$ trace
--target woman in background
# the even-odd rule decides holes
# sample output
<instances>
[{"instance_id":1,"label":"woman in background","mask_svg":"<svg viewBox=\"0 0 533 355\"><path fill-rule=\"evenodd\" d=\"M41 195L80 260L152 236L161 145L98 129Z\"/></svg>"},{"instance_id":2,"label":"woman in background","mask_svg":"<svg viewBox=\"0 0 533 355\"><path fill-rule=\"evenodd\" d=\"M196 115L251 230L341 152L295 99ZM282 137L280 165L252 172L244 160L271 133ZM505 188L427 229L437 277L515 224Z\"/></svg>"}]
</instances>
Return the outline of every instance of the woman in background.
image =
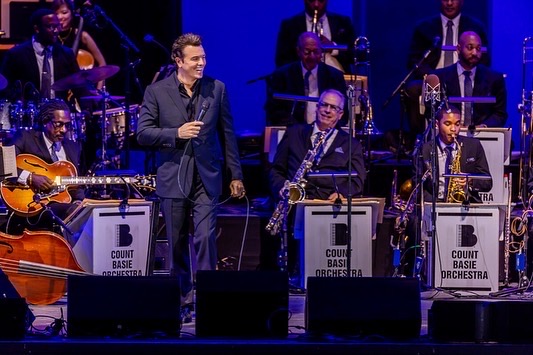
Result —
<instances>
[{"instance_id":1,"label":"woman in background","mask_svg":"<svg viewBox=\"0 0 533 355\"><path fill-rule=\"evenodd\" d=\"M83 29L83 18L75 13L74 5L71 0L54 0L52 4L52 9L58 17L61 25L59 39L62 44L73 49L77 56L78 63L81 69L90 69L96 66L102 66L106 65L106 61L97 44L88 32ZM97 89L102 89L104 82L102 81L97 83Z\"/></svg>"}]
</instances>

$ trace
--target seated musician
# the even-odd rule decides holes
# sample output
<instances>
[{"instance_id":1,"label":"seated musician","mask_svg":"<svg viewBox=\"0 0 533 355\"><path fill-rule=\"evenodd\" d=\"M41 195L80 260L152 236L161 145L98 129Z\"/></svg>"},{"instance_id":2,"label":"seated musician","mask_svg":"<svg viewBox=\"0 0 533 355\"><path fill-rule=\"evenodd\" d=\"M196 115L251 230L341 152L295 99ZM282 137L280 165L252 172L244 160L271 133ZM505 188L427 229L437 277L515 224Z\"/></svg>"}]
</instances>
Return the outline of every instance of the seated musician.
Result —
<instances>
[{"instance_id":1,"label":"seated musician","mask_svg":"<svg viewBox=\"0 0 533 355\"><path fill-rule=\"evenodd\" d=\"M447 110L442 108L437 114L437 128L438 128L436 169L439 173L438 190L436 194L438 202L462 202L453 200L453 194L468 197L470 202L482 203L479 192L486 192L492 190L492 179L468 179L468 192L466 188L467 181L466 177L448 179L443 177L443 174L469 173L479 175L490 175L487 159L483 147L478 139L458 135L461 127L461 112L456 107L451 107ZM431 141L425 143L422 148L422 161L420 165L426 167L431 160L431 152L433 145ZM432 201L432 182L430 177L423 183L424 201ZM446 168L446 162L450 162L450 166ZM450 148L452 155L448 158ZM448 188L451 187L453 191Z\"/></svg>"},{"instance_id":2,"label":"seated musician","mask_svg":"<svg viewBox=\"0 0 533 355\"><path fill-rule=\"evenodd\" d=\"M433 202L433 175L431 171L438 171L437 191L435 191L436 202L461 203L473 202L478 203L482 202L479 192L486 192L492 190L492 179L475 178L474 174L479 177L490 177L489 167L483 146L478 139L459 135L461 128L461 112L458 108L451 106L447 109L443 108L436 113L437 136L435 144L437 152L434 169L431 168L433 140L425 143L422 147L422 154L419 158L418 165L421 170L414 180L416 188L420 188L416 181L421 181L422 185L423 202ZM419 248L412 248L420 245L421 237L420 225L418 221L420 217L416 211L412 213L402 214L402 221L397 220L397 232L401 234L399 238L405 245L401 247L406 254L402 258L401 273L407 276L420 276L420 266L414 263L415 255L420 255ZM444 177L448 174L454 175L467 174L463 177Z\"/></svg>"},{"instance_id":3,"label":"seated musician","mask_svg":"<svg viewBox=\"0 0 533 355\"><path fill-rule=\"evenodd\" d=\"M17 181L20 185L31 188L30 194L26 189L19 189L19 197L15 188L13 195L20 204L22 210L16 213L17 217L11 218L8 222L6 233L19 234L26 228L32 230L44 229L51 230L58 221L54 221L54 215L63 220L76 208L77 202L84 199L84 189L74 186L70 191L65 202L63 198L54 200L57 195L52 193L49 200L46 195L54 188L54 175L63 176L73 176L72 172L67 170L63 171L59 168L49 168L53 163L59 161L70 161L69 167L74 166L79 174L85 174L81 144L66 138L67 131L72 127L69 105L59 99L46 101L41 107L37 117L38 128L29 130L18 130L12 141L18 158L20 154L29 154L35 157L35 161L25 165L27 170L22 170L17 162L19 174ZM9 208L9 202L3 192L3 197ZM36 214L30 213L35 210L40 212ZM23 209L30 205L28 211Z\"/></svg>"},{"instance_id":4,"label":"seated musician","mask_svg":"<svg viewBox=\"0 0 533 355\"><path fill-rule=\"evenodd\" d=\"M307 163L312 165L311 170L323 172L348 172L351 163L353 173L350 192L349 187L347 176L337 178L327 177L310 178L305 186L306 197L310 199L317 199L333 201L339 198L345 198L349 195L355 197L362 193L366 173L363 156L362 146L357 139L352 138L350 155L349 145L350 137L345 131L337 129L338 123L342 116L345 99L342 93L332 88L323 92L319 99L316 110L316 121L312 124L298 124L289 126L278 146L270 174L271 190L273 194L282 194L287 183L294 180L300 167ZM318 133L326 132L323 142L316 155L309 163L305 161ZM297 270L294 258L297 254L295 242L289 238L289 247L288 268L289 272Z\"/></svg>"}]
</instances>

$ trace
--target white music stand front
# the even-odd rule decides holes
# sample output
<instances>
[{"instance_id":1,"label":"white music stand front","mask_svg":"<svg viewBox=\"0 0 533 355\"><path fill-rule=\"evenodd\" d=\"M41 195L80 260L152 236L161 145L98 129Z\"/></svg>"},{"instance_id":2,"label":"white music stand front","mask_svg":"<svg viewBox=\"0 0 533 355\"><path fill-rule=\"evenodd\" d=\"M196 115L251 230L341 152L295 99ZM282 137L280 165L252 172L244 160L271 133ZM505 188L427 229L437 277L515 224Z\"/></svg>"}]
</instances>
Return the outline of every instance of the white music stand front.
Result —
<instances>
[{"instance_id":1,"label":"white music stand front","mask_svg":"<svg viewBox=\"0 0 533 355\"><path fill-rule=\"evenodd\" d=\"M307 277L312 276L338 277L347 276L347 215L347 208L346 199L339 207L330 202L321 200L305 200L297 204L294 237L300 241L300 287L306 288ZM352 249L350 263L350 277L372 276L372 241L375 237L377 224L382 222L385 198L363 198L361 199L353 199L352 206L351 243Z\"/></svg>"},{"instance_id":2,"label":"white music stand front","mask_svg":"<svg viewBox=\"0 0 533 355\"><path fill-rule=\"evenodd\" d=\"M427 274L429 283L432 287L454 290L463 290L475 292L493 292L498 291L499 272L499 241L503 231L505 212L506 205L471 204L466 207L460 204L446 203L436 203L436 232L434 237L428 237L427 232L431 226L431 203L425 203L422 230L428 244L427 257Z\"/></svg>"}]
</instances>

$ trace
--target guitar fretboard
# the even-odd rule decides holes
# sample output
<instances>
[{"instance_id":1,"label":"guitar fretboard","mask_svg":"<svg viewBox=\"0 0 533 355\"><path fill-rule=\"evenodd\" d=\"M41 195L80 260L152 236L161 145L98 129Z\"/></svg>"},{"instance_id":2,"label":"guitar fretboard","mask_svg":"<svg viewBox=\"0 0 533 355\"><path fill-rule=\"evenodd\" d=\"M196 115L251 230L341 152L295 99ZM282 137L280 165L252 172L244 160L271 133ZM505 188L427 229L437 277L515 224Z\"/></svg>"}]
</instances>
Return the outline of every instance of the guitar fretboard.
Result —
<instances>
[{"instance_id":1,"label":"guitar fretboard","mask_svg":"<svg viewBox=\"0 0 533 355\"><path fill-rule=\"evenodd\" d=\"M58 177L60 181L58 185L84 185L115 184L136 183L137 179L130 177L125 177L103 176L78 176L70 177L64 176L62 177Z\"/></svg>"}]
</instances>

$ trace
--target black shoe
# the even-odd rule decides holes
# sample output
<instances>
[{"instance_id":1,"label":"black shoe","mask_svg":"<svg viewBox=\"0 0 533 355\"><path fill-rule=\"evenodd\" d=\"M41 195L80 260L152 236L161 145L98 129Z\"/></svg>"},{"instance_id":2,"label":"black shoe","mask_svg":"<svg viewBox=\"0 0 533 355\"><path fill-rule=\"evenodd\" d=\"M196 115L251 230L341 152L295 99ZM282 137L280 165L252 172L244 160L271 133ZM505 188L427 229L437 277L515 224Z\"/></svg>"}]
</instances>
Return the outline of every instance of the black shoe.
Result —
<instances>
[{"instance_id":1,"label":"black shoe","mask_svg":"<svg viewBox=\"0 0 533 355\"><path fill-rule=\"evenodd\" d=\"M192 322L193 318L192 313L194 309L194 307L192 304L188 304L183 306L182 305L180 313L182 324L187 324Z\"/></svg>"}]
</instances>

